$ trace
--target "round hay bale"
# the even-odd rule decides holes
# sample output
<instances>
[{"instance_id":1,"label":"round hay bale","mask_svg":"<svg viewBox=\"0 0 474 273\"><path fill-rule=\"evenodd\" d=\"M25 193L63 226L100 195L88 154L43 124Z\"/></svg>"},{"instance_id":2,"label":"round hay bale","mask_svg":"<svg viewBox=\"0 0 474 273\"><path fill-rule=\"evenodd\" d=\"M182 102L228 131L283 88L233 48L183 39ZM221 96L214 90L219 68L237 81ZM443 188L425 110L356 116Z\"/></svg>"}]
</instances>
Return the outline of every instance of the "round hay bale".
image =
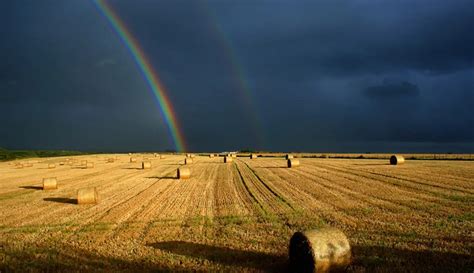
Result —
<instances>
[{"instance_id":1,"label":"round hay bale","mask_svg":"<svg viewBox=\"0 0 474 273\"><path fill-rule=\"evenodd\" d=\"M113 163L114 162L114 158L108 158L107 161L107 163Z\"/></svg>"},{"instance_id":2,"label":"round hay bale","mask_svg":"<svg viewBox=\"0 0 474 273\"><path fill-rule=\"evenodd\" d=\"M77 193L77 203L80 204L95 204L99 202L99 200L98 193L95 187L91 188L87 188L79 189Z\"/></svg>"},{"instance_id":3,"label":"round hay bale","mask_svg":"<svg viewBox=\"0 0 474 273\"><path fill-rule=\"evenodd\" d=\"M62 161L58 164L61 166L65 165L65 163L66 162Z\"/></svg>"},{"instance_id":4,"label":"round hay bale","mask_svg":"<svg viewBox=\"0 0 474 273\"><path fill-rule=\"evenodd\" d=\"M257 155L255 154L251 154L250 157L250 159L256 159L257 157Z\"/></svg>"},{"instance_id":5,"label":"round hay bale","mask_svg":"<svg viewBox=\"0 0 474 273\"><path fill-rule=\"evenodd\" d=\"M149 161L143 161L142 164L142 169L151 169L151 162Z\"/></svg>"},{"instance_id":6,"label":"round hay bale","mask_svg":"<svg viewBox=\"0 0 474 273\"><path fill-rule=\"evenodd\" d=\"M214 158L216 156L213 154L209 154L209 158Z\"/></svg>"},{"instance_id":7,"label":"round hay bale","mask_svg":"<svg viewBox=\"0 0 474 273\"><path fill-rule=\"evenodd\" d=\"M50 178L43 178L43 190L48 190L57 189L57 181L56 177L52 177Z\"/></svg>"},{"instance_id":8,"label":"round hay bale","mask_svg":"<svg viewBox=\"0 0 474 273\"><path fill-rule=\"evenodd\" d=\"M289 154L288 154L284 157L288 160L288 159L292 159L295 157L293 155Z\"/></svg>"},{"instance_id":9,"label":"round hay bale","mask_svg":"<svg viewBox=\"0 0 474 273\"><path fill-rule=\"evenodd\" d=\"M92 162L87 162L86 167L86 168L91 169L89 168L94 168L94 163Z\"/></svg>"},{"instance_id":10,"label":"round hay bale","mask_svg":"<svg viewBox=\"0 0 474 273\"><path fill-rule=\"evenodd\" d=\"M177 178L180 179L186 179L190 177L191 173L189 168L187 167L181 167L177 169Z\"/></svg>"},{"instance_id":11,"label":"round hay bale","mask_svg":"<svg viewBox=\"0 0 474 273\"><path fill-rule=\"evenodd\" d=\"M165 155L160 155L160 159L164 159L165 157Z\"/></svg>"},{"instance_id":12,"label":"round hay bale","mask_svg":"<svg viewBox=\"0 0 474 273\"><path fill-rule=\"evenodd\" d=\"M185 162L183 163L188 164L189 164L193 163L193 159L191 158L185 158Z\"/></svg>"},{"instance_id":13,"label":"round hay bale","mask_svg":"<svg viewBox=\"0 0 474 273\"><path fill-rule=\"evenodd\" d=\"M340 271L345 272L351 261L351 248L348 240L343 232L335 228L324 228L301 232L297 232L290 238L289 252L289 256L291 272L338 272Z\"/></svg>"},{"instance_id":14,"label":"round hay bale","mask_svg":"<svg viewBox=\"0 0 474 273\"><path fill-rule=\"evenodd\" d=\"M192 155L188 153L186 156L188 158L192 157L190 156Z\"/></svg>"},{"instance_id":15,"label":"round hay bale","mask_svg":"<svg viewBox=\"0 0 474 273\"><path fill-rule=\"evenodd\" d=\"M48 163L48 168L51 169L57 168L56 167L56 165L52 163L50 163L49 165Z\"/></svg>"},{"instance_id":16,"label":"round hay bale","mask_svg":"<svg viewBox=\"0 0 474 273\"><path fill-rule=\"evenodd\" d=\"M390 158L390 164L392 165L396 165L403 164L405 162L405 158L403 156L399 155L392 155Z\"/></svg>"},{"instance_id":17,"label":"round hay bale","mask_svg":"<svg viewBox=\"0 0 474 273\"><path fill-rule=\"evenodd\" d=\"M229 163L233 161L233 158L229 156L224 156L224 163Z\"/></svg>"},{"instance_id":18,"label":"round hay bale","mask_svg":"<svg viewBox=\"0 0 474 273\"><path fill-rule=\"evenodd\" d=\"M288 159L287 162L288 169L289 168L295 167L300 165L300 161L297 159Z\"/></svg>"},{"instance_id":19,"label":"round hay bale","mask_svg":"<svg viewBox=\"0 0 474 273\"><path fill-rule=\"evenodd\" d=\"M193 154L192 153L190 157L192 158L195 158L195 155Z\"/></svg>"},{"instance_id":20,"label":"round hay bale","mask_svg":"<svg viewBox=\"0 0 474 273\"><path fill-rule=\"evenodd\" d=\"M129 156L133 155L131 154L133 153L128 153Z\"/></svg>"},{"instance_id":21,"label":"round hay bale","mask_svg":"<svg viewBox=\"0 0 474 273\"><path fill-rule=\"evenodd\" d=\"M138 160L134 157L130 157L130 163L133 163L137 161Z\"/></svg>"}]
</instances>

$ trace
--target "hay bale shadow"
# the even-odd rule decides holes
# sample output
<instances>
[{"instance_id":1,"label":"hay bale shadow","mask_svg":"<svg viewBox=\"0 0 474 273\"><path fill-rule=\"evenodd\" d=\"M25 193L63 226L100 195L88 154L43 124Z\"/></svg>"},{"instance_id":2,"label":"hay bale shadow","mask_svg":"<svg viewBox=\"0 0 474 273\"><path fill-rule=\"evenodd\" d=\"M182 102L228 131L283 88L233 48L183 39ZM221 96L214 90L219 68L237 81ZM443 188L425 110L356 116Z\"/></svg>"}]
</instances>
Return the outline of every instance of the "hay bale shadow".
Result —
<instances>
[{"instance_id":1,"label":"hay bale shadow","mask_svg":"<svg viewBox=\"0 0 474 273\"><path fill-rule=\"evenodd\" d=\"M68 204L78 204L77 199L73 198L55 197L51 197L49 198L45 198L43 199L44 201L53 202Z\"/></svg>"},{"instance_id":2,"label":"hay bale shadow","mask_svg":"<svg viewBox=\"0 0 474 273\"><path fill-rule=\"evenodd\" d=\"M150 179L178 179L177 176L153 176L149 177L145 177L145 178Z\"/></svg>"},{"instance_id":3,"label":"hay bale shadow","mask_svg":"<svg viewBox=\"0 0 474 273\"><path fill-rule=\"evenodd\" d=\"M388 163L370 163L366 164L362 163L364 164L353 164L351 165L358 166L389 166L392 164Z\"/></svg>"},{"instance_id":4,"label":"hay bale shadow","mask_svg":"<svg viewBox=\"0 0 474 273\"><path fill-rule=\"evenodd\" d=\"M226 247L213 246L197 243L178 241L166 241L148 244L148 246L175 254L196 258L210 260L208 261L230 266L241 266L250 267L258 270L262 270L268 272L288 272L288 260L286 255L277 255L245 250L239 250Z\"/></svg>"},{"instance_id":5,"label":"hay bale shadow","mask_svg":"<svg viewBox=\"0 0 474 273\"><path fill-rule=\"evenodd\" d=\"M43 187L41 186L21 186L18 188L28 189L39 190L43 190Z\"/></svg>"}]
</instances>

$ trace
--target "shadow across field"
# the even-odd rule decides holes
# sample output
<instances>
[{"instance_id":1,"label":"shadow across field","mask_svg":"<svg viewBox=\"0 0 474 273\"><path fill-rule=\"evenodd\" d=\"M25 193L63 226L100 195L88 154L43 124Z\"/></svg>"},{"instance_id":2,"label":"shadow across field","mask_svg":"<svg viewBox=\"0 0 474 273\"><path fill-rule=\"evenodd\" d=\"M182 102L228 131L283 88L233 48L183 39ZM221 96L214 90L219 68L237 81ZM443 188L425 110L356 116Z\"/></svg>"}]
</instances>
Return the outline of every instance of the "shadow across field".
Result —
<instances>
[{"instance_id":1,"label":"shadow across field","mask_svg":"<svg viewBox=\"0 0 474 273\"><path fill-rule=\"evenodd\" d=\"M43 199L44 201L60 203L71 204L77 204L77 199L72 198L56 197L52 197L48 198L45 198Z\"/></svg>"},{"instance_id":2,"label":"shadow across field","mask_svg":"<svg viewBox=\"0 0 474 273\"><path fill-rule=\"evenodd\" d=\"M352 248L353 256L353 261L347 272L392 272L396 273L400 272L433 272L437 273L460 272L472 272L474 265L474 257L469 255L435 251L423 250L418 251L384 247L378 246L355 246Z\"/></svg>"},{"instance_id":3,"label":"shadow across field","mask_svg":"<svg viewBox=\"0 0 474 273\"><path fill-rule=\"evenodd\" d=\"M28 189L39 190L43 190L43 187L41 186L21 186L18 188Z\"/></svg>"},{"instance_id":4,"label":"shadow across field","mask_svg":"<svg viewBox=\"0 0 474 273\"><path fill-rule=\"evenodd\" d=\"M5 263L0 265L1 272L177 272L196 272L193 270L166 264L155 263L148 261L139 259L132 261L129 259L124 259L102 255L101 254L67 245L57 246L53 248L46 246L42 247L34 246L25 246L21 249L11 249L8 245L4 245L2 251L6 258Z\"/></svg>"},{"instance_id":5,"label":"shadow across field","mask_svg":"<svg viewBox=\"0 0 474 273\"><path fill-rule=\"evenodd\" d=\"M175 254L196 258L205 259L217 263L230 266L243 266L265 271L268 272L287 272L287 257L259 252L233 249L226 247L212 246L203 244L180 241L168 241L164 242L159 242L148 245L155 248Z\"/></svg>"}]
</instances>

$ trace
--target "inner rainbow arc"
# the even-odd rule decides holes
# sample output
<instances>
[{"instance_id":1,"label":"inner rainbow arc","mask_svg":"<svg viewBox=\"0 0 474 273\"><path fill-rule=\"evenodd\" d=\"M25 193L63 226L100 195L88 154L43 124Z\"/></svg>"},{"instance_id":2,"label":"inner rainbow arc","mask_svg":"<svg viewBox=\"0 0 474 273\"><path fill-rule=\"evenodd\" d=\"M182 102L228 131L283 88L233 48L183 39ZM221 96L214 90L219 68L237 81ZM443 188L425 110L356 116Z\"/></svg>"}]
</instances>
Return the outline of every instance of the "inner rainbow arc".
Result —
<instances>
[{"instance_id":1,"label":"inner rainbow arc","mask_svg":"<svg viewBox=\"0 0 474 273\"><path fill-rule=\"evenodd\" d=\"M137 41L117 14L105 0L92 0L99 11L107 20L114 31L131 54L134 61L143 75L155 98L165 119L177 151L182 152L186 151L186 147L184 137L177 121L176 114L168 97L164 87L145 54Z\"/></svg>"}]
</instances>

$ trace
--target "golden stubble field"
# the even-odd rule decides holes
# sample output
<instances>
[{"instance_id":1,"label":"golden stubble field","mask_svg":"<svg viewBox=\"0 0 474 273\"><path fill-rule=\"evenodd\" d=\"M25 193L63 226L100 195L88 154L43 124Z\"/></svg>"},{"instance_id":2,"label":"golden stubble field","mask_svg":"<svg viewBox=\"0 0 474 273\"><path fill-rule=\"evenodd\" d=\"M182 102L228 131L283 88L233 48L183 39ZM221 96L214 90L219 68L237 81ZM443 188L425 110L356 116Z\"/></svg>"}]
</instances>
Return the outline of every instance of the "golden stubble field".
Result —
<instances>
[{"instance_id":1,"label":"golden stubble field","mask_svg":"<svg viewBox=\"0 0 474 273\"><path fill-rule=\"evenodd\" d=\"M84 169L74 165L59 165L65 158L36 159L32 167L17 168L12 162L0 163L0 272L19 271L183 271L292 272L287 266L288 241L294 232L327 226L337 227L347 235L352 247L353 261L347 272L472 272L474 268L474 161L453 161L413 160L399 166L391 166L386 159L338 159L302 158L300 167L288 169L284 158L236 158L230 163L223 163L223 157L210 158L197 155L190 166L192 178L185 180L176 179L176 169L184 163L184 155L168 155L163 160L146 154L152 163L152 169L140 169L143 155L135 155L138 161L130 164L128 154L68 157L77 163L86 160L94 163L94 168ZM95 205L76 205L75 200L78 188L97 187L101 201ZM44 177L57 177L59 189L44 191L40 188ZM50 163L56 163L55 169L47 169ZM114 163L108 163L106 159L114 157Z\"/></svg>"}]
</instances>

